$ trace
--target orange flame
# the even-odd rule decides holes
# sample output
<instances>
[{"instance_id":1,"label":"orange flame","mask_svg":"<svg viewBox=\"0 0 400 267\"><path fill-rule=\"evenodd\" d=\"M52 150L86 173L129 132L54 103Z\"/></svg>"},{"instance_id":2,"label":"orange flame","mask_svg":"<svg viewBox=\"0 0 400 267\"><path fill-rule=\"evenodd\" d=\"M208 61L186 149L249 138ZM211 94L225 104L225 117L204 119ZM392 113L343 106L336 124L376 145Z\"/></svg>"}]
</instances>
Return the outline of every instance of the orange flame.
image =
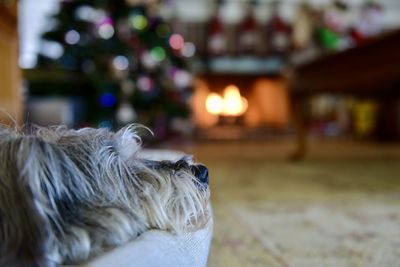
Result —
<instances>
[{"instance_id":1,"label":"orange flame","mask_svg":"<svg viewBox=\"0 0 400 267\"><path fill-rule=\"evenodd\" d=\"M245 98L241 96L238 88L234 85L228 85L224 90L223 97L222 97L216 93L210 93L206 100L206 107L207 111L211 114L217 115L234 116L240 116L246 112L248 106L248 102Z\"/></svg>"}]
</instances>

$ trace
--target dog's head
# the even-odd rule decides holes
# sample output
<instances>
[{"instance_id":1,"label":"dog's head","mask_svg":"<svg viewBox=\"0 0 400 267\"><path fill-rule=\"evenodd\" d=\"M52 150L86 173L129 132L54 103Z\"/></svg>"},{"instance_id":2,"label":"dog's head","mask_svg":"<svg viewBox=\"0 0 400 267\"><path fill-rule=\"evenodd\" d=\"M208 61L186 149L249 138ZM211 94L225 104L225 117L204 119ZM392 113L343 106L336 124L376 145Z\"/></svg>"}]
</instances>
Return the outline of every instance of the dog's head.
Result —
<instances>
[{"instance_id":1,"label":"dog's head","mask_svg":"<svg viewBox=\"0 0 400 267\"><path fill-rule=\"evenodd\" d=\"M208 218L208 211L207 204L209 193L208 185L209 181L208 169L203 164L196 164L191 156L186 156L176 161L170 161L166 160L160 161L155 161L143 159L141 163L143 167L142 171L138 171L139 180L147 182L143 184L146 188L142 191L143 197L153 204L146 207L150 224L155 228L162 229L172 229L178 232L186 231L192 228L197 229L207 221L203 219ZM157 211L159 208L164 210Z\"/></svg>"},{"instance_id":2,"label":"dog's head","mask_svg":"<svg viewBox=\"0 0 400 267\"><path fill-rule=\"evenodd\" d=\"M208 201L209 197L208 180L208 171L205 166L194 163L192 157L185 157L177 161L152 161L137 155L142 145L133 125L114 133L108 130L87 128L79 130L68 130L64 128L45 129L40 127L27 136L8 129L0 129L0 265L13 267L50 266L65 262L79 262L106 249L123 244L149 228L171 230L178 233L198 229L204 226L209 218Z\"/></svg>"}]
</instances>

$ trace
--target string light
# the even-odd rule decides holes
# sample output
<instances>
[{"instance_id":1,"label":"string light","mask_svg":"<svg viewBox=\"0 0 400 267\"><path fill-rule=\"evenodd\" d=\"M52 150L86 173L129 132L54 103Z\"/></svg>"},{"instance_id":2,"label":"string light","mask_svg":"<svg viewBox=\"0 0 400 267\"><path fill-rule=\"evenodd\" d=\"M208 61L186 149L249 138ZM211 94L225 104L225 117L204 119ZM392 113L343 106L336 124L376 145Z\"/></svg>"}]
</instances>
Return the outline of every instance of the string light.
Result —
<instances>
[{"instance_id":1,"label":"string light","mask_svg":"<svg viewBox=\"0 0 400 267\"><path fill-rule=\"evenodd\" d=\"M116 97L111 93L102 93L100 96L100 104L104 107L108 108L113 107L116 103Z\"/></svg>"},{"instance_id":2,"label":"string light","mask_svg":"<svg viewBox=\"0 0 400 267\"><path fill-rule=\"evenodd\" d=\"M169 43L172 48L176 50L179 50L183 48L184 44L184 40L182 36L182 35L175 33L176 34L172 34L169 39Z\"/></svg>"},{"instance_id":3,"label":"string light","mask_svg":"<svg viewBox=\"0 0 400 267\"><path fill-rule=\"evenodd\" d=\"M173 76L173 80L175 84L176 84L178 88L185 88L191 85L192 81L192 77L189 72L182 70L176 70Z\"/></svg>"},{"instance_id":4,"label":"string light","mask_svg":"<svg viewBox=\"0 0 400 267\"><path fill-rule=\"evenodd\" d=\"M107 23L106 23L99 25L98 32L99 36L103 39L109 39L113 36L115 32L114 28L111 24Z\"/></svg>"},{"instance_id":5,"label":"string light","mask_svg":"<svg viewBox=\"0 0 400 267\"><path fill-rule=\"evenodd\" d=\"M135 111L132 106L128 102L124 102L122 103L121 103L117 111L116 117L119 122L123 124L129 123L134 121L136 119L137 115Z\"/></svg>"},{"instance_id":6,"label":"string light","mask_svg":"<svg viewBox=\"0 0 400 267\"><path fill-rule=\"evenodd\" d=\"M113 60L113 66L118 70L125 70L127 69L129 65L129 61L128 58L122 55L117 55Z\"/></svg>"},{"instance_id":7,"label":"string light","mask_svg":"<svg viewBox=\"0 0 400 267\"><path fill-rule=\"evenodd\" d=\"M185 42L185 43L181 51L182 55L186 57L191 57L195 55L196 49L195 45L193 43L189 42Z\"/></svg>"},{"instance_id":8,"label":"string light","mask_svg":"<svg viewBox=\"0 0 400 267\"><path fill-rule=\"evenodd\" d=\"M146 92L150 92L153 87L153 82L150 78L146 76L142 76L137 79L137 86L141 91Z\"/></svg>"},{"instance_id":9,"label":"string light","mask_svg":"<svg viewBox=\"0 0 400 267\"><path fill-rule=\"evenodd\" d=\"M74 45L78 43L80 39L80 34L75 30L69 30L65 35L65 42L71 45Z\"/></svg>"},{"instance_id":10,"label":"string light","mask_svg":"<svg viewBox=\"0 0 400 267\"><path fill-rule=\"evenodd\" d=\"M133 15L131 19L131 23L133 28L140 31L145 30L148 25L148 21L146 17L142 15Z\"/></svg>"},{"instance_id":11,"label":"string light","mask_svg":"<svg viewBox=\"0 0 400 267\"><path fill-rule=\"evenodd\" d=\"M141 57L141 61L144 66L149 69L154 69L157 65L158 67L158 62L154 60L150 53L151 52L146 51L142 53Z\"/></svg>"},{"instance_id":12,"label":"string light","mask_svg":"<svg viewBox=\"0 0 400 267\"><path fill-rule=\"evenodd\" d=\"M64 54L64 49L62 45L60 43L56 42L52 42L46 41L47 42L43 42L40 51L46 56L55 59L61 58Z\"/></svg>"},{"instance_id":13,"label":"string light","mask_svg":"<svg viewBox=\"0 0 400 267\"><path fill-rule=\"evenodd\" d=\"M95 9L92 7L86 5L82 5L84 6L79 7L75 12L74 16L80 20L87 21L94 23L98 23L102 20L103 20L106 15L106 13L104 10L100 9Z\"/></svg>"},{"instance_id":14,"label":"string light","mask_svg":"<svg viewBox=\"0 0 400 267\"><path fill-rule=\"evenodd\" d=\"M164 49L162 47L158 46L151 49L150 54L151 56L154 60L159 62L164 60L166 58L166 54Z\"/></svg>"}]
</instances>

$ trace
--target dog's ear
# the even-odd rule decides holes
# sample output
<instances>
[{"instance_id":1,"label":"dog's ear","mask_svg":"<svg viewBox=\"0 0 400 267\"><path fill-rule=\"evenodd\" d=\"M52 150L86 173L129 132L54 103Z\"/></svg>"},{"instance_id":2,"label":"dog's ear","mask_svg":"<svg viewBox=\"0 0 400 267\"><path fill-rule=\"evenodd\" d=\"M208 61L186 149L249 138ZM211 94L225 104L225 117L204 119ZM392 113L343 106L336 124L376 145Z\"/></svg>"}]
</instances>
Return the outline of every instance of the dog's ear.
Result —
<instances>
[{"instance_id":1,"label":"dog's ear","mask_svg":"<svg viewBox=\"0 0 400 267\"><path fill-rule=\"evenodd\" d=\"M49 233L49 222L46 220L42 210L38 209L39 204L34 195L36 189L32 188L32 184L38 182L31 179L32 172L36 172L35 176L40 176L40 169L28 165L34 161L32 153L32 141L28 138L21 138L13 141L5 142L0 143L0 156L1 160L0 165L1 172L0 181L0 266L26 267L43 266L47 266L45 257L46 243ZM41 153L38 148L34 147L35 153ZM39 183L33 187L40 187ZM41 172L47 172L43 168Z\"/></svg>"},{"instance_id":2,"label":"dog's ear","mask_svg":"<svg viewBox=\"0 0 400 267\"><path fill-rule=\"evenodd\" d=\"M115 133L114 137L114 141L116 144L116 149L117 149L120 156L124 159L128 159L134 156L141 146L141 139L137 134L134 126L130 125L131 126L125 127L123 128L116 133Z\"/></svg>"}]
</instances>

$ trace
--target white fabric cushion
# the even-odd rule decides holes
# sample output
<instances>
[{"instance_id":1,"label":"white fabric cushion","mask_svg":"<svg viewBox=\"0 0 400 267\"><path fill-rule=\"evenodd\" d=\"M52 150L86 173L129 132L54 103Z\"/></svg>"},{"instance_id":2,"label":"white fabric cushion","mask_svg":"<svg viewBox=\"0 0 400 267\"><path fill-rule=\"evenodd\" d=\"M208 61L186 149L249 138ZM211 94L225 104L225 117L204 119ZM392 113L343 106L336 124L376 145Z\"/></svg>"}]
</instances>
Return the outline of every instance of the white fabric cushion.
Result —
<instances>
[{"instance_id":1,"label":"white fabric cushion","mask_svg":"<svg viewBox=\"0 0 400 267\"><path fill-rule=\"evenodd\" d=\"M212 219L207 226L203 229L190 233L186 233L182 235L175 235L168 232L157 230L151 230L144 233L133 241L123 246L114 249L96 258L85 264L79 265L79 267L206 267L212 236Z\"/></svg>"}]
</instances>

